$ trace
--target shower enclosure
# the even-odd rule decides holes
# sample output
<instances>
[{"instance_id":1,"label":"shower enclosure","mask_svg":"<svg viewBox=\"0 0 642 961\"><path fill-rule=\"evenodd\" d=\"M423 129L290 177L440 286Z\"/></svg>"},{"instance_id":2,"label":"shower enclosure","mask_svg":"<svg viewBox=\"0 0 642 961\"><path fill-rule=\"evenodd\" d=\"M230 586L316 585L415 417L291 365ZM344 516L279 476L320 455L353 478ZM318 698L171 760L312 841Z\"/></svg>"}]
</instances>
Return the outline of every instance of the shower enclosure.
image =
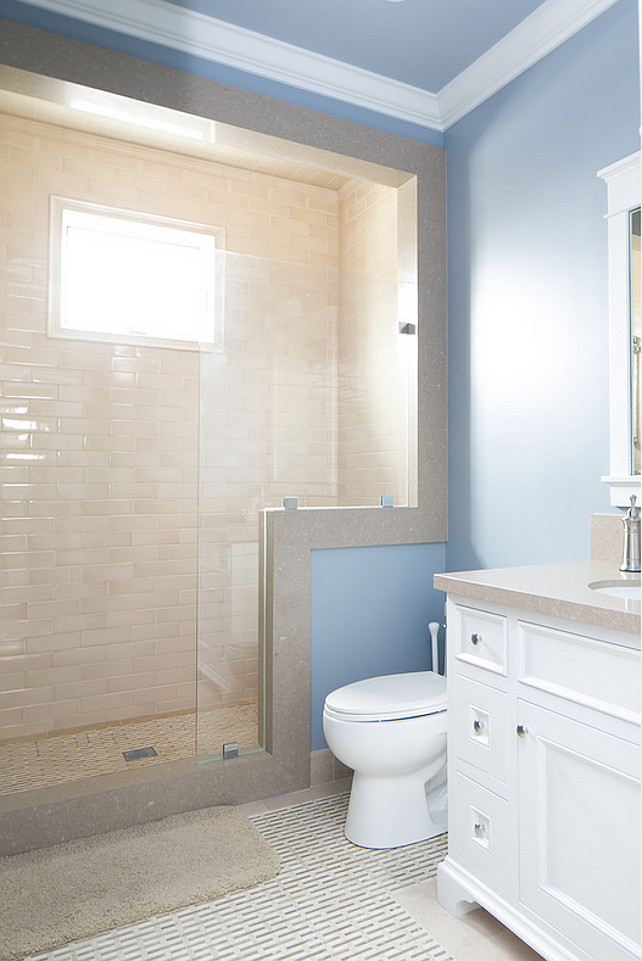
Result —
<instances>
[{"instance_id":1,"label":"shower enclosure","mask_svg":"<svg viewBox=\"0 0 642 961\"><path fill-rule=\"evenodd\" d=\"M93 778L96 789L169 761L192 759L203 762L271 749L264 634L270 614L265 579L272 566L264 533L268 511L293 510L416 504L416 288L399 270L399 195L396 187L329 169L185 139L184 134L139 128L93 111L4 90L0 92L4 176L8 183L2 294L0 436L3 632L0 650L0 798L5 806L18 795ZM209 262L214 285L219 335L211 343L166 345L136 329L124 336L88 327L63 333L46 326L58 284L50 274L57 242L51 197L99 205L117 217L124 211L173 224L211 225L225 235ZM112 272L99 283L118 284Z\"/></svg>"}]
</instances>

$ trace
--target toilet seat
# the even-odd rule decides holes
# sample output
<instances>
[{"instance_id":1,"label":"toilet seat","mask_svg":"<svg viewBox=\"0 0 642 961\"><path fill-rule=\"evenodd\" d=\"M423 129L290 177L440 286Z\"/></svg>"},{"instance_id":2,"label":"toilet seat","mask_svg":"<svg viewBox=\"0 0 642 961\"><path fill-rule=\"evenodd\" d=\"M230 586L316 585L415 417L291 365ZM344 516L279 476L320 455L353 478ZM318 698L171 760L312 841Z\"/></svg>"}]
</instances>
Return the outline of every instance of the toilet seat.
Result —
<instances>
[{"instance_id":1,"label":"toilet seat","mask_svg":"<svg viewBox=\"0 0 642 961\"><path fill-rule=\"evenodd\" d=\"M340 720L356 722L394 720L425 716L446 711L447 704L446 677L431 672L413 672L370 678L350 684L336 690L327 696L324 708L325 714Z\"/></svg>"}]
</instances>

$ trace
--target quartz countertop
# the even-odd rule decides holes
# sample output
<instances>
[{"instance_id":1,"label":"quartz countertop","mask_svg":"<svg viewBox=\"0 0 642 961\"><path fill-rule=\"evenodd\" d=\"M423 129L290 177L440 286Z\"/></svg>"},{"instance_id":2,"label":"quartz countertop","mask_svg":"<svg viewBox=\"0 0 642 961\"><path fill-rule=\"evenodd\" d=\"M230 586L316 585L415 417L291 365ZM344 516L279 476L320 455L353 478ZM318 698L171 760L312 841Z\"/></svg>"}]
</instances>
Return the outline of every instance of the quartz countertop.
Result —
<instances>
[{"instance_id":1,"label":"quartz countertop","mask_svg":"<svg viewBox=\"0 0 642 961\"><path fill-rule=\"evenodd\" d=\"M436 574L434 578L435 589L479 601L506 605L582 623L639 635L641 622L639 601L608 596L588 588L589 583L597 581L639 578L639 574L622 574L610 564L596 561L566 563Z\"/></svg>"}]
</instances>

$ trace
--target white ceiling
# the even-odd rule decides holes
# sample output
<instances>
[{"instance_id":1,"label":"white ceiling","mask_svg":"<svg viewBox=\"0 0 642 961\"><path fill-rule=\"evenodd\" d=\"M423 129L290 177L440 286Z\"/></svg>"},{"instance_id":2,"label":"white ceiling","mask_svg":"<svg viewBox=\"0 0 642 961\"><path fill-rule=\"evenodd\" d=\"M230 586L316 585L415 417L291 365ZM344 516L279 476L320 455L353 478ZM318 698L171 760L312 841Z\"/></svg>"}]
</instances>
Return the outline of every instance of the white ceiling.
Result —
<instances>
[{"instance_id":1,"label":"white ceiling","mask_svg":"<svg viewBox=\"0 0 642 961\"><path fill-rule=\"evenodd\" d=\"M108 0L20 0L24 5L63 15L134 38L172 48L189 57L204 59L439 131L443 131L619 0L360 0Z\"/></svg>"}]
</instances>

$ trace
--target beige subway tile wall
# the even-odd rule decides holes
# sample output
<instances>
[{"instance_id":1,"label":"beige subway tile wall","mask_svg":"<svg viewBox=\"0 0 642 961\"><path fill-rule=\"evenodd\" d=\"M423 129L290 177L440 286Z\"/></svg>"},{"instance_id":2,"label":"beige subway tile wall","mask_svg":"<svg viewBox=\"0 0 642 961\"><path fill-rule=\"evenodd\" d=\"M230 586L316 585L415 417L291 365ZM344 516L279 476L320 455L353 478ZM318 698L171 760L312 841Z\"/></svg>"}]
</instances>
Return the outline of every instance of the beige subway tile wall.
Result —
<instances>
[{"instance_id":1,"label":"beige subway tile wall","mask_svg":"<svg viewBox=\"0 0 642 961\"><path fill-rule=\"evenodd\" d=\"M336 428L335 351L337 315L338 191L57 126L34 119L0 115L3 206L0 437L3 621L1 649L0 737L8 738L193 708L195 699L196 565L199 360L197 351L52 339L46 336L48 213L51 194L225 227L229 260L226 296L233 293L226 321L226 353L209 356L219 380L204 387L204 458L219 456L219 430L235 441L203 474L204 526L216 533L207 563L202 629L210 644L201 661L214 678L215 702L257 700L256 606L256 526L259 507L291 491L316 503L330 502L337 492L334 441ZM278 341L278 361L266 363L268 341ZM265 258L290 261L264 273ZM310 272L322 282L316 291L309 290ZM287 291L294 272L296 294ZM303 342L304 359L294 349Z\"/></svg>"},{"instance_id":2,"label":"beige subway tile wall","mask_svg":"<svg viewBox=\"0 0 642 961\"><path fill-rule=\"evenodd\" d=\"M408 505L408 403L412 393L412 378L416 378L416 341L412 335L399 335L397 321L398 291L397 276L397 195L395 189L361 181L350 181L339 190L340 246L339 309L341 318L338 339L339 416L338 421L338 502L342 505L378 505L382 495L392 496L395 505Z\"/></svg>"}]
</instances>

